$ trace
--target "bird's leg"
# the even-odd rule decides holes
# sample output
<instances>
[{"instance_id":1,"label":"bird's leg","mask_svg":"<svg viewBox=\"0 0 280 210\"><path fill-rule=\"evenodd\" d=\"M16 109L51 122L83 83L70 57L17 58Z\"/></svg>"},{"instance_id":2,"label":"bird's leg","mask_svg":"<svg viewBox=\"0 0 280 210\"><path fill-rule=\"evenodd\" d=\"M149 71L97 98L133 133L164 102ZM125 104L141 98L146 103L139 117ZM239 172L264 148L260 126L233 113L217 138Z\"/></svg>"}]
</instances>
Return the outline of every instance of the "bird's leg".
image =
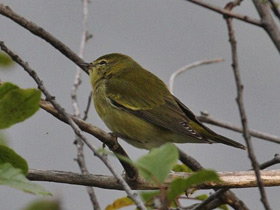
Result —
<instances>
[{"instance_id":1,"label":"bird's leg","mask_svg":"<svg viewBox=\"0 0 280 210\"><path fill-rule=\"evenodd\" d=\"M113 137L113 140L114 142L112 146L110 146L110 148L112 151L116 151L117 150L119 146L117 138L118 138L118 134L113 132L108 133Z\"/></svg>"}]
</instances>

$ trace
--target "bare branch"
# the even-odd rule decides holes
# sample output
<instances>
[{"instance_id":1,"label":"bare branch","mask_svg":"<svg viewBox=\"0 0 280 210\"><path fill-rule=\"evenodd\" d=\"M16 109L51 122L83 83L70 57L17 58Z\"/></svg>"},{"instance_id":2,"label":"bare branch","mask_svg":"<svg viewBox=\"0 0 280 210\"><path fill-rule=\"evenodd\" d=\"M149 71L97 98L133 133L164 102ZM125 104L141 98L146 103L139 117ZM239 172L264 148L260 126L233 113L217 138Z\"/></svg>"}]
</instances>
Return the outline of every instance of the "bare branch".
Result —
<instances>
[{"instance_id":1,"label":"bare branch","mask_svg":"<svg viewBox=\"0 0 280 210\"><path fill-rule=\"evenodd\" d=\"M229 11L222 8L205 2L198 0L184 0L198 5L206 8L221 14L226 16L230 17L246 22L257 26L262 27L262 22L257 19L240 14Z\"/></svg>"},{"instance_id":2,"label":"bare branch","mask_svg":"<svg viewBox=\"0 0 280 210\"><path fill-rule=\"evenodd\" d=\"M270 2L271 8L275 15L276 16L277 16L280 21L280 11L279 11L277 3L273 0L267 0Z\"/></svg>"},{"instance_id":3,"label":"bare branch","mask_svg":"<svg viewBox=\"0 0 280 210\"><path fill-rule=\"evenodd\" d=\"M44 88L43 82L38 76L35 71L31 69L27 63L23 61L20 57L7 48L3 41L0 41L0 48L5 52L28 73L34 80L38 85L38 87L46 97L47 100L50 101L55 108L61 114L64 119L70 126L76 135L90 148L94 155L98 157L106 166L114 176L117 180L123 187L127 194L135 203L138 208L142 210L146 210L145 206L141 200L138 194L133 192L122 176L119 175L112 165L108 159L106 155L99 153L97 149L82 133L80 129L65 111L56 101L53 96L49 93L45 87Z\"/></svg>"},{"instance_id":4,"label":"bare branch","mask_svg":"<svg viewBox=\"0 0 280 210\"><path fill-rule=\"evenodd\" d=\"M193 63L187 65L179 69L173 73L172 74L170 77L169 82L169 89L171 93L173 93L174 83L175 78L184 72L192 68L202 65L210 64L215 63L223 62L224 60L225 59L217 58L219 59L215 59L207 60L197 61Z\"/></svg>"},{"instance_id":5,"label":"bare branch","mask_svg":"<svg viewBox=\"0 0 280 210\"><path fill-rule=\"evenodd\" d=\"M111 176L103 175L84 175L76 173L70 172L59 171L51 170L38 170L30 169L27 178L33 181L45 181L62 183L78 185L93 186L107 189L124 190L123 186L117 181L115 177ZM196 189L200 189L237 188L248 188L257 187L257 183L254 171L241 171L237 172L217 172L222 182L214 183L212 182L203 184L195 187ZM268 187L276 186L280 186L280 170L272 170L266 171L261 171L261 176L264 182L264 185ZM158 186L148 183L141 179L139 179L136 181L127 180L131 188L137 190L151 190L158 189ZM176 178L188 178L191 174L179 172L175 173L171 173L168 177L165 183L168 184Z\"/></svg>"},{"instance_id":6,"label":"bare branch","mask_svg":"<svg viewBox=\"0 0 280 210\"><path fill-rule=\"evenodd\" d=\"M254 170L256 175L257 181L261 196L261 200L262 200L264 206L267 210L270 209L263 183L261 178L259 166L254 153L251 139L248 127L247 119L243 99L243 88L244 88L241 82L241 77L240 77L238 61L237 54L237 48L235 36L232 24L232 18L225 17L228 29L229 39L231 47L232 55L232 65L236 84L237 90L237 102L240 114L242 124L243 128L243 134L248 150L248 154L252 164Z\"/></svg>"},{"instance_id":7,"label":"bare branch","mask_svg":"<svg viewBox=\"0 0 280 210\"><path fill-rule=\"evenodd\" d=\"M86 108L84 112L84 117L82 119L85 121L87 119L89 110L90 108L91 103L92 99L92 90L89 95L87 104Z\"/></svg>"},{"instance_id":8,"label":"bare branch","mask_svg":"<svg viewBox=\"0 0 280 210\"><path fill-rule=\"evenodd\" d=\"M80 44L79 55L80 58L83 58L84 53L87 41L89 40L88 37L88 12L89 0L83 0L83 25L82 36ZM75 77L74 82L71 93L73 110L74 110L74 115L78 117L80 117L80 112L78 107L77 96L77 92L78 88L82 81L81 80L81 68L77 67L77 69Z\"/></svg>"},{"instance_id":9,"label":"bare branch","mask_svg":"<svg viewBox=\"0 0 280 210\"><path fill-rule=\"evenodd\" d=\"M88 73L87 68L82 65L85 62L68 47L48 32L41 27L38 26L34 23L30 21L19 15L13 11L7 6L4 6L4 4L0 3L0 14L7 17L20 25L35 35L43 39L50 44L77 65L81 67L84 71L84 72Z\"/></svg>"},{"instance_id":10,"label":"bare branch","mask_svg":"<svg viewBox=\"0 0 280 210\"><path fill-rule=\"evenodd\" d=\"M280 51L280 31L278 26L275 22L270 12L270 9L266 1L254 0L253 1L253 2L261 18L261 20L263 27L268 34L272 40L274 44L278 50L279 53Z\"/></svg>"},{"instance_id":11,"label":"bare branch","mask_svg":"<svg viewBox=\"0 0 280 210\"><path fill-rule=\"evenodd\" d=\"M280 163L280 158L279 154L275 154L273 158L273 159L270 160L259 165L260 169L264 169L276 164Z\"/></svg>"}]
</instances>

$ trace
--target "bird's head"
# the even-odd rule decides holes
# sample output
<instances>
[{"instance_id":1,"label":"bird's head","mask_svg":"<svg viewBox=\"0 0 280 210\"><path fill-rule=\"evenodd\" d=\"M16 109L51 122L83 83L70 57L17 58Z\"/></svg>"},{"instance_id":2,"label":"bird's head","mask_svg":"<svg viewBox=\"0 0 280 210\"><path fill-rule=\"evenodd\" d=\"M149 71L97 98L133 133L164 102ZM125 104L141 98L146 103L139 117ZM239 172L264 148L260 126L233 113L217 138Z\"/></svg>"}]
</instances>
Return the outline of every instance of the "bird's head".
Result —
<instances>
[{"instance_id":1,"label":"bird's head","mask_svg":"<svg viewBox=\"0 0 280 210\"><path fill-rule=\"evenodd\" d=\"M88 68L92 85L94 88L98 83L98 82L104 79L106 79L105 80L125 72L126 71L136 70L140 65L138 63L128 56L123 54L115 53L111 53L113 54L107 54L100 57L93 62L89 64Z\"/></svg>"}]
</instances>

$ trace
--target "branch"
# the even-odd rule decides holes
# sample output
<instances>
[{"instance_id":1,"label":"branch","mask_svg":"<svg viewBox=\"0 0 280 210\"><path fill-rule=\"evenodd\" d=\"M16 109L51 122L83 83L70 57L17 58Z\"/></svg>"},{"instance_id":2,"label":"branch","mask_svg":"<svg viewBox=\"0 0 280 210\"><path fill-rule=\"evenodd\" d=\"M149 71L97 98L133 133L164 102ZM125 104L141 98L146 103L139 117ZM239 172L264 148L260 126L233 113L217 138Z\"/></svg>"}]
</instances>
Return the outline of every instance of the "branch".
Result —
<instances>
[{"instance_id":1,"label":"branch","mask_svg":"<svg viewBox=\"0 0 280 210\"><path fill-rule=\"evenodd\" d=\"M218 189L215 193L212 194L206 199L200 203L196 205L195 206L192 210L196 210L202 208L200 207L204 207L206 209L213 209L223 204L220 198L226 196L229 192L229 188ZM273 165L280 163L280 161L279 154L275 154L274 158L260 165L260 169L264 169ZM234 205L230 205L235 209L247 209L249 210L244 204L243 202L229 202L235 205L233 206Z\"/></svg>"},{"instance_id":2,"label":"branch","mask_svg":"<svg viewBox=\"0 0 280 210\"><path fill-rule=\"evenodd\" d=\"M107 133L101 129L95 126L94 126L87 122L77 117L73 116L69 114L69 115L72 119L79 127L82 131L86 132L94 136L109 147L109 149L115 153L115 154L119 154L128 158L130 158L129 157L125 151L121 146L115 139L113 136ZM41 100L40 105L40 107L58 119L68 124L62 116L57 111L51 104L43 100ZM138 175L137 169L125 161L119 159L129 178L134 180L137 179Z\"/></svg>"},{"instance_id":3,"label":"branch","mask_svg":"<svg viewBox=\"0 0 280 210\"><path fill-rule=\"evenodd\" d=\"M116 178L112 176L102 175L84 175L77 173L61 171L49 170L38 170L30 169L27 178L33 181L44 181L61 183L77 185L92 186L106 189L123 190L123 186L119 183ZM222 182L215 183L211 182L209 183L205 183L201 185L195 186L196 189L200 189L237 188L248 188L257 187L257 183L254 171L241 171L237 172L217 172ZM261 171L261 176L263 180L264 185L268 187L276 186L280 186L280 170L268 170L266 171ZM158 189L158 186L145 182L144 180L138 179L136 183L136 181L126 180L132 189L137 190L153 190ZM165 184L170 184L170 182L176 178L187 178L192 174L186 173L179 172L175 173L171 173L166 180Z\"/></svg>"},{"instance_id":4,"label":"branch","mask_svg":"<svg viewBox=\"0 0 280 210\"><path fill-rule=\"evenodd\" d=\"M261 200L262 200L264 206L267 210L270 209L266 194L264 189L264 185L261 178L259 166L254 153L251 138L249 132L247 120L244 103L243 100L243 88L244 88L241 82L241 79L239 70L239 66L237 56L237 49L235 36L232 24L232 18L225 17L226 21L228 30L229 38L230 43L232 52L232 66L234 74L237 90L237 102L240 114L242 124L243 128L243 134L248 150L248 154L252 164L254 170L256 175L257 181L261 196Z\"/></svg>"},{"instance_id":5,"label":"branch","mask_svg":"<svg viewBox=\"0 0 280 210\"><path fill-rule=\"evenodd\" d=\"M207 198L210 207L212 207L208 209L213 209L225 203L235 208L236 207L240 207L237 209L242 210L248 210L248 209L245 203L236 196L232 191L227 188L226 189L226 190L222 192L225 192L220 198L218 202L213 202L212 200L208 200ZM190 156L184 153L182 150L178 149L179 150L180 158L181 161L188 166L194 171L197 171L203 168L200 164L200 163ZM206 202L204 201L197 205L199 206L201 204L202 206L206 205L202 203ZM216 190L216 193L221 190Z\"/></svg>"},{"instance_id":6,"label":"branch","mask_svg":"<svg viewBox=\"0 0 280 210\"><path fill-rule=\"evenodd\" d=\"M45 30L41 27L38 26L34 23L17 14L7 6L4 6L4 4L0 3L0 14L1 14L12 20L31 32L32 33L37 36L43 39L50 44L77 65L80 66L88 75L88 72L86 68L82 65L84 62L81 58L68 47L65 45L51 34Z\"/></svg>"},{"instance_id":7,"label":"branch","mask_svg":"<svg viewBox=\"0 0 280 210\"><path fill-rule=\"evenodd\" d=\"M90 91L90 93L88 97L88 100L86 108L84 112L84 117L82 118L84 121L88 118L88 114L92 100L92 91Z\"/></svg>"},{"instance_id":8,"label":"branch","mask_svg":"<svg viewBox=\"0 0 280 210\"><path fill-rule=\"evenodd\" d=\"M210 116L206 113L205 112L201 112L201 115L197 118L202 122L204 122L209 124L214 125L242 133L243 132L243 128L241 126L228 122L217 119ZM249 134L252 136L265 140L280 144L280 137L266 133L253 129L249 129Z\"/></svg>"},{"instance_id":9,"label":"branch","mask_svg":"<svg viewBox=\"0 0 280 210\"><path fill-rule=\"evenodd\" d=\"M275 154L273 159L269 160L270 161L265 162L260 165L259 166L261 170L269 167L276 164L280 163L280 156L279 154Z\"/></svg>"},{"instance_id":10,"label":"branch","mask_svg":"<svg viewBox=\"0 0 280 210\"><path fill-rule=\"evenodd\" d=\"M261 20L263 27L268 34L272 40L274 44L280 53L280 31L277 24L275 22L270 12L270 9L268 5L265 1L255 0L253 0L253 2L261 18Z\"/></svg>"},{"instance_id":11,"label":"branch","mask_svg":"<svg viewBox=\"0 0 280 210\"><path fill-rule=\"evenodd\" d=\"M7 48L7 46L3 43L5 42L0 41L0 48L5 52L28 73L34 80L37 83L38 87L46 97L47 100L50 101L55 108L61 115L64 119L70 126L76 135L88 146L95 156L97 156L106 166L114 176L117 180L123 187L127 194L133 201L139 209L143 210L147 210L140 198L138 194L133 192L125 181L122 176L119 175L112 165L108 159L106 155L99 153L97 149L82 133L80 129L74 122L70 117L68 113L65 112L64 108L61 107L56 101L53 96L49 93L45 87L44 88L43 82L38 76L34 70L30 68L28 64L25 62L17 55Z\"/></svg>"},{"instance_id":12,"label":"branch","mask_svg":"<svg viewBox=\"0 0 280 210\"><path fill-rule=\"evenodd\" d=\"M89 0L84 0L82 1L83 5L83 28L81 41L80 45L79 56L81 58L83 58L84 51L85 49L86 43L88 40L88 14ZM78 104L77 96L77 92L80 85L82 81L81 78L81 70L78 66L77 69L71 93L72 103L74 114L76 117L80 117L80 112ZM82 174L89 174L84 155L84 144L82 140L77 135L75 140L77 151L77 158L76 160L78 164ZM86 189L88 194L94 210L101 210L100 206L98 202L97 197L93 188L86 185ZM86 110L90 109L89 108L88 106Z\"/></svg>"},{"instance_id":13,"label":"branch","mask_svg":"<svg viewBox=\"0 0 280 210\"><path fill-rule=\"evenodd\" d=\"M202 65L210 64L214 63L223 62L224 60L225 59L217 58L219 59L215 59L207 60L197 61L193 63L187 65L181 68L176 71L170 76L169 83L169 89L172 94L173 92L174 82L175 78L184 72L192 68Z\"/></svg>"},{"instance_id":14,"label":"branch","mask_svg":"<svg viewBox=\"0 0 280 210\"><path fill-rule=\"evenodd\" d=\"M280 11L278 10L278 6L276 2L273 0L268 0L271 6L272 11L274 12L275 16L277 16L280 21Z\"/></svg>"},{"instance_id":15,"label":"branch","mask_svg":"<svg viewBox=\"0 0 280 210\"><path fill-rule=\"evenodd\" d=\"M262 22L257 19L240 14L229 11L222 8L205 2L198 0L184 0L198 5L216 12L225 16L231 17L248 23L261 27L263 27ZM255 0L257 1L259 0Z\"/></svg>"}]
</instances>

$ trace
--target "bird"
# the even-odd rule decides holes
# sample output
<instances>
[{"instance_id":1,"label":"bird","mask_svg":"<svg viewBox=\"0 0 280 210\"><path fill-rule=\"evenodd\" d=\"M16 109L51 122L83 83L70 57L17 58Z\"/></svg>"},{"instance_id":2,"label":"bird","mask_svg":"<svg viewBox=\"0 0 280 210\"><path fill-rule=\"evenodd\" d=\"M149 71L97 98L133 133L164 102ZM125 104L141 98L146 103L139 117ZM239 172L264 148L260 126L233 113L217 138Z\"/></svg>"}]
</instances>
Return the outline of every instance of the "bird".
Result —
<instances>
[{"instance_id":1,"label":"bird","mask_svg":"<svg viewBox=\"0 0 280 210\"><path fill-rule=\"evenodd\" d=\"M166 143L219 143L246 150L246 147L240 143L218 134L200 122L193 112L177 98L171 93L165 83L155 75L144 68L129 56L118 53L110 53L102 56L90 63L85 63L90 76L90 80L92 87L94 105L97 113L102 120L115 136L119 137L135 147L150 150Z\"/></svg>"}]
</instances>

